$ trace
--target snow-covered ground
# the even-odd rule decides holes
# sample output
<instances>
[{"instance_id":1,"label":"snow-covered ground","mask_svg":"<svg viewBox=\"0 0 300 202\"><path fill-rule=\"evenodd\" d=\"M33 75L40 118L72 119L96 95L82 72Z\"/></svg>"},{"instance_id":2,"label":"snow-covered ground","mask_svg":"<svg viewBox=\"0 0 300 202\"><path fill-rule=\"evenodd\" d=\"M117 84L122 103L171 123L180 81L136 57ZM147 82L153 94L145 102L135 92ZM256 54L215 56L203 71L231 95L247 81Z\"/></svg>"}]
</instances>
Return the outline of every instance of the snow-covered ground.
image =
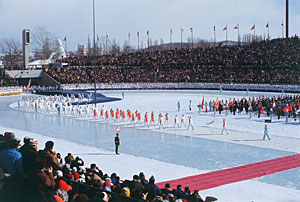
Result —
<instances>
[{"instance_id":1,"label":"snow-covered ground","mask_svg":"<svg viewBox=\"0 0 300 202\"><path fill-rule=\"evenodd\" d=\"M39 140L39 147L43 148L44 142L50 139L55 141L55 150L65 155L69 152L82 157L85 161L85 165L95 162L107 173L117 172L123 179L131 179L133 175L143 171L147 177L154 175L157 182L164 181L197 174L289 155L299 153L300 139L300 123L291 119L285 124L285 118L278 120L275 116L272 123L268 124L271 141L262 141L265 117L258 118L254 115L250 118L244 112L235 116L230 115L226 118L229 135L220 135L224 113L215 115L211 112L207 113L203 112L199 113L197 106L202 100L203 96L206 101L218 98L219 100L233 98L248 97L245 92L225 92L221 95L219 91L125 91L125 97L121 101L103 104L107 110L111 108L135 111L139 110L143 116L146 111L150 113L154 111L156 120L158 113L169 113L170 123L165 129L160 129L156 126L147 127L140 125L130 125L129 122L123 123L108 122L90 119L83 119L53 114L39 114L32 112L26 112L10 108L16 106L16 101L21 98L17 96L0 98L0 108L1 112L0 121L0 132L14 131L21 140L24 136L30 136ZM221 201L300 201L300 169L295 169L251 180L226 185L203 191L201 196L214 195ZM175 114L181 116L184 112L186 116L192 116L195 127L194 131L181 128L174 130L173 121ZM117 125L121 127L121 145L120 149L121 155L114 155L114 145L113 140ZM122 91L107 91L101 93L113 97L122 97ZM181 102L181 111L177 112L177 101ZM262 93L249 92L249 96L258 96ZM192 100L192 111L188 111L189 101ZM263 93L269 97L277 94L270 93Z\"/></svg>"}]
</instances>

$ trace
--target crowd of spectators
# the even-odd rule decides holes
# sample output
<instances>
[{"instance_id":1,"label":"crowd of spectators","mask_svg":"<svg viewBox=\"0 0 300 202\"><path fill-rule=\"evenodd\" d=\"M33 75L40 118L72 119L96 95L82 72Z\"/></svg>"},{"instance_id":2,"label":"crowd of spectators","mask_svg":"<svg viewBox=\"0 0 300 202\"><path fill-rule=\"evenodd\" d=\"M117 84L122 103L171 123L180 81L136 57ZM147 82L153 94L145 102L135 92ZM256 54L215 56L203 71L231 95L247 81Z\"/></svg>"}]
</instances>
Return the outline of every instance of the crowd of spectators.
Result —
<instances>
[{"instance_id":1,"label":"crowd of spectators","mask_svg":"<svg viewBox=\"0 0 300 202\"><path fill-rule=\"evenodd\" d=\"M95 57L70 57L59 61L68 63L70 67L48 68L44 68L48 73L63 84L68 83L94 83L94 63L96 66L96 79L98 83L138 82L208 82L231 83L243 83L300 84L300 40L296 37L286 39L276 39L269 41L255 42L247 45L239 46L222 46L205 48L183 49L176 49L161 51L148 52L144 51L119 55L106 55Z\"/></svg>"},{"instance_id":2,"label":"crowd of spectators","mask_svg":"<svg viewBox=\"0 0 300 202\"><path fill-rule=\"evenodd\" d=\"M0 87L11 86L17 85L17 81L16 83L15 79L11 78L3 69L0 69Z\"/></svg>"},{"instance_id":3,"label":"crowd of spectators","mask_svg":"<svg viewBox=\"0 0 300 202\"><path fill-rule=\"evenodd\" d=\"M280 119L281 116L291 117L295 119L295 121L298 116L300 121L300 94L295 94L293 95L283 95L276 97L275 96L271 97L264 96L256 97L249 97L247 100L246 98L229 100L230 101L225 101L221 100L217 104L216 101L209 103L209 110L213 110L213 106L221 114L223 110L227 110L234 115L237 113L240 113L244 111L248 114L248 112L255 113L260 117L261 114L265 114L270 117L274 114Z\"/></svg>"},{"instance_id":4,"label":"crowd of spectators","mask_svg":"<svg viewBox=\"0 0 300 202\"><path fill-rule=\"evenodd\" d=\"M203 201L196 189L192 194L187 186L183 191L180 184L176 189L170 189L170 185L167 183L164 189L159 189L155 184L155 179L153 175L147 180L143 172L133 176L133 180L121 180L117 173L105 174L94 162L88 167L84 168L85 165L83 159L76 157L69 153L63 158L61 154L54 151L54 142L46 141L44 149L38 149L38 141L32 138L24 137L24 143L20 148L20 142L11 131L0 136L0 197L1 201L14 202L18 202L22 201L27 202L84 202L88 201L113 202L136 202L140 201L157 202L199 202ZM215 197L206 197L205 201L216 201Z\"/></svg>"}]
</instances>

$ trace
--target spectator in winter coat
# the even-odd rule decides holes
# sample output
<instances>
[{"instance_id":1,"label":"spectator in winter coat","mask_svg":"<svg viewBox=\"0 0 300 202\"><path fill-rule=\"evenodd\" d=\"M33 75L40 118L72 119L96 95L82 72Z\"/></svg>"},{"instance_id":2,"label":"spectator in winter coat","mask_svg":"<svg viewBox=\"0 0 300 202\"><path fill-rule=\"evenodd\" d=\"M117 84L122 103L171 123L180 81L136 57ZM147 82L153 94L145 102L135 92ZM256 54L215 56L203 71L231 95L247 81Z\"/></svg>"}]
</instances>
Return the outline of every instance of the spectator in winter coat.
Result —
<instances>
[{"instance_id":1,"label":"spectator in winter coat","mask_svg":"<svg viewBox=\"0 0 300 202\"><path fill-rule=\"evenodd\" d=\"M36 159L36 169L32 170L30 170L27 174L32 180L37 188L38 189L43 191L44 192L53 191L55 186L55 183L52 171L53 171L53 169L50 165L50 168L47 159L43 158L45 157L39 153L37 158Z\"/></svg>"},{"instance_id":2,"label":"spectator in winter coat","mask_svg":"<svg viewBox=\"0 0 300 202\"><path fill-rule=\"evenodd\" d=\"M194 192L191 196L189 200L189 202L204 202L200 195L200 191L196 190L194 190Z\"/></svg>"},{"instance_id":3,"label":"spectator in winter coat","mask_svg":"<svg viewBox=\"0 0 300 202\"><path fill-rule=\"evenodd\" d=\"M22 150L20 150L22 154L24 173L28 173L28 171L36 169L36 159L38 155L38 149L37 144L38 144L37 140L33 139L34 138L29 138L24 145L23 144ZM24 146L25 145L27 146Z\"/></svg>"},{"instance_id":4,"label":"spectator in winter coat","mask_svg":"<svg viewBox=\"0 0 300 202\"><path fill-rule=\"evenodd\" d=\"M3 168L4 172L9 174L12 175L23 175L24 172L23 167L22 155L17 149L19 145L19 143L21 142L13 137L7 140L7 149L2 150L0 153L0 167Z\"/></svg>"},{"instance_id":5,"label":"spectator in winter coat","mask_svg":"<svg viewBox=\"0 0 300 202\"><path fill-rule=\"evenodd\" d=\"M163 194L164 192L165 195L172 194L172 189L170 188L170 184L166 183L168 184L165 184L165 188L164 188L161 190Z\"/></svg>"},{"instance_id":6,"label":"spectator in winter coat","mask_svg":"<svg viewBox=\"0 0 300 202\"><path fill-rule=\"evenodd\" d=\"M79 167L84 165L84 161L79 157L78 156L75 158L76 159L72 161L71 164L71 168L75 168L73 167L77 168L78 171Z\"/></svg>"},{"instance_id":7,"label":"spectator in winter coat","mask_svg":"<svg viewBox=\"0 0 300 202\"><path fill-rule=\"evenodd\" d=\"M139 175L142 185L143 183L143 187L144 186L148 184L148 181L145 177L144 173L142 172L141 171Z\"/></svg>"},{"instance_id":8,"label":"spectator in winter coat","mask_svg":"<svg viewBox=\"0 0 300 202\"><path fill-rule=\"evenodd\" d=\"M39 150L38 155L39 155L47 160L47 162L46 162L48 167L53 167L54 170L58 170L61 169L60 165L57 158L56 158L55 154L53 150L54 144L55 143L51 141L47 141L45 144L45 149L43 150Z\"/></svg>"},{"instance_id":9,"label":"spectator in winter coat","mask_svg":"<svg viewBox=\"0 0 300 202\"><path fill-rule=\"evenodd\" d=\"M71 162L75 160L71 153L68 153L66 157L65 156L65 161L66 165L67 163L71 165L73 163Z\"/></svg>"},{"instance_id":10,"label":"spectator in winter coat","mask_svg":"<svg viewBox=\"0 0 300 202\"><path fill-rule=\"evenodd\" d=\"M145 192L149 192L148 193L147 199L150 201L152 201L156 196L160 196L162 195L162 191L153 183L155 183L155 179L154 176L151 176L149 180L149 182L147 186L146 187Z\"/></svg>"},{"instance_id":11,"label":"spectator in winter coat","mask_svg":"<svg viewBox=\"0 0 300 202\"><path fill-rule=\"evenodd\" d=\"M181 185L177 185L176 196L178 199L179 199L183 198L184 194L183 190L182 189Z\"/></svg>"},{"instance_id":12,"label":"spectator in winter coat","mask_svg":"<svg viewBox=\"0 0 300 202\"><path fill-rule=\"evenodd\" d=\"M140 192L143 192L145 187L143 185L141 182L140 177L138 175L134 175L133 177L133 181L131 183L131 188L130 186L131 192L137 191Z\"/></svg>"}]
</instances>

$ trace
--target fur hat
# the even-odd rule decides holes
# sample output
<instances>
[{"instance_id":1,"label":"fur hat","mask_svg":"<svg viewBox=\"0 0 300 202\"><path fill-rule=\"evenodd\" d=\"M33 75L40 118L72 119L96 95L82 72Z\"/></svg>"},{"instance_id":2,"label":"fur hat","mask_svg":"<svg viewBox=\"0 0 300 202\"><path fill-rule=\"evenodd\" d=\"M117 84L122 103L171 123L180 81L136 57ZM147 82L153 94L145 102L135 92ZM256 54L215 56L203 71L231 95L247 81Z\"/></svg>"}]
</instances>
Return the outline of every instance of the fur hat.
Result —
<instances>
[{"instance_id":1,"label":"fur hat","mask_svg":"<svg viewBox=\"0 0 300 202\"><path fill-rule=\"evenodd\" d=\"M33 138L29 138L28 144L32 146L36 146L38 143L38 141L37 140Z\"/></svg>"}]
</instances>

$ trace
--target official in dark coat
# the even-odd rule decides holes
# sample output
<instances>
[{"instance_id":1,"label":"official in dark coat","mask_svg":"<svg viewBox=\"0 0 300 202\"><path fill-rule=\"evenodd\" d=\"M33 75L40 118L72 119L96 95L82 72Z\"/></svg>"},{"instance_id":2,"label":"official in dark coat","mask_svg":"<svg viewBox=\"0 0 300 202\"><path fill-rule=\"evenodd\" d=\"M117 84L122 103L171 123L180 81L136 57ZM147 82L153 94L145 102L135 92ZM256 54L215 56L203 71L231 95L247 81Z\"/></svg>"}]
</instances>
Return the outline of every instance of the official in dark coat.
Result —
<instances>
[{"instance_id":1,"label":"official in dark coat","mask_svg":"<svg viewBox=\"0 0 300 202\"><path fill-rule=\"evenodd\" d=\"M119 133L116 133L115 142L115 150L116 154L119 154L119 146L120 144Z\"/></svg>"}]
</instances>

